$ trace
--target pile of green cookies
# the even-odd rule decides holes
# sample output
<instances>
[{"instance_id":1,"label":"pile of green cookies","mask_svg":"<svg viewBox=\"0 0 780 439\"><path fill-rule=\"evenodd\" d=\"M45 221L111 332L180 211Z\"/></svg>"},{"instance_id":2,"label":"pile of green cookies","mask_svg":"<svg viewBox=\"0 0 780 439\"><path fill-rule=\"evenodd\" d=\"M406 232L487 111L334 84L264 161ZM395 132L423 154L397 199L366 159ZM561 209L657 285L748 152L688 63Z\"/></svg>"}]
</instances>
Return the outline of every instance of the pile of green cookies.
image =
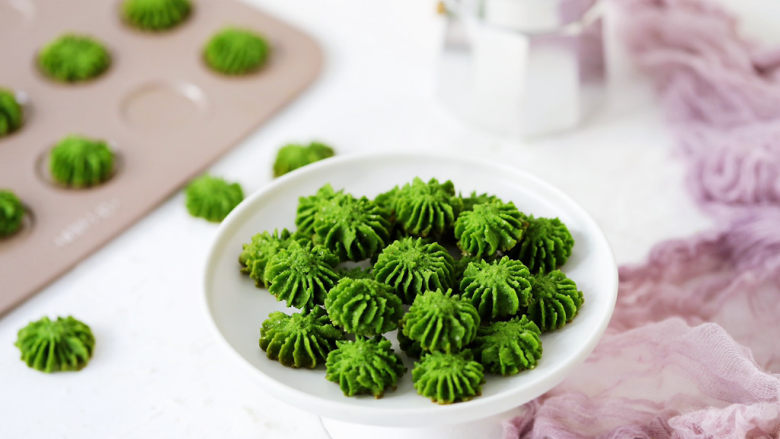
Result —
<instances>
[{"instance_id":1,"label":"pile of green cookies","mask_svg":"<svg viewBox=\"0 0 780 439\"><path fill-rule=\"evenodd\" d=\"M279 300L302 311L291 315L275 311L261 324L259 344L269 357L288 367L314 368L324 363L327 379L339 384L345 395L371 394L380 398L387 390L394 389L407 368L384 334L397 329L398 343L407 356L416 360L412 373L414 388L422 395L442 404L464 401L480 394L485 372L507 376L535 367L542 354L541 333L561 328L575 317L583 302L582 292L559 268L570 257L574 241L568 228L556 218L538 218L523 213L512 203L487 194L457 195L452 182L414 180L371 199L351 195L325 184L316 194L299 199L294 233L286 230L256 234L243 248L239 258L242 271Z\"/></svg>"}]
</instances>

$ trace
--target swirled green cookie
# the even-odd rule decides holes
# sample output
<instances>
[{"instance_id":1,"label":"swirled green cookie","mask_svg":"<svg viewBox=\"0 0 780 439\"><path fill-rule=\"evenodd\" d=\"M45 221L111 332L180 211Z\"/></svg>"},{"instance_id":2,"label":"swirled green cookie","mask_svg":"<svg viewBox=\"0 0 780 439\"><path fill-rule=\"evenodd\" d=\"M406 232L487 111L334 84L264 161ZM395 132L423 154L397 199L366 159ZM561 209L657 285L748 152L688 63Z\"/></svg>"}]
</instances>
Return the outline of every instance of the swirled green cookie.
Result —
<instances>
[{"instance_id":1,"label":"swirled green cookie","mask_svg":"<svg viewBox=\"0 0 780 439\"><path fill-rule=\"evenodd\" d=\"M534 321L541 330L545 332L561 328L575 317L584 301L583 293L577 289L576 283L559 270L555 270L548 273L540 273L531 277L531 292L533 297L527 313L529 318Z\"/></svg>"},{"instance_id":2,"label":"swirled green cookie","mask_svg":"<svg viewBox=\"0 0 780 439\"><path fill-rule=\"evenodd\" d=\"M427 242L420 238L407 237L396 241L383 249L378 257L373 269L376 279L393 287L405 304L411 304L417 295L430 290L445 290L451 287L453 281L454 261L445 248L434 242Z\"/></svg>"},{"instance_id":3,"label":"swirled green cookie","mask_svg":"<svg viewBox=\"0 0 780 439\"><path fill-rule=\"evenodd\" d=\"M506 251L514 247L522 236L526 225L521 214L512 202L504 203L497 200L491 202L473 205L472 210L461 212L455 224L455 236L458 246L465 254L482 257L491 257L499 251Z\"/></svg>"},{"instance_id":4,"label":"swirled green cookie","mask_svg":"<svg viewBox=\"0 0 780 439\"><path fill-rule=\"evenodd\" d=\"M264 274L264 278L270 292L279 300L285 301L288 306L304 309L310 309L319 304L323 304L327 293L335 285L339 278L335 268L338 263L338 258L327 249L321 246L293 241L286 248L280 249L267 263Z\"/></svg>"},{"instance_id":5,"label":"swirled green cookie","mask_svg":"<svg viewBox=\"0 0 780 439\"><path fill-rule=\"evenodd\" d=\"M335 350L331 351L327 358L326 365L326 379L338 384L346 397L358 394L371 394L377 398L382 397L386 390L395 389L399 378L403 375L406 369L398 355L392 350L390 342L381 336L374 339L357 338L353 341L339 341Z\"/></svg>"},{"instance_id":6,"label":"swirled green cookie","mask_svg":"<svg viewBox=\"0 0 780 439\"><path fill-rule=\"evenodd\" d=\"M0 237L10 236L15 233L21 228L25 210L21 200L12 192L8 190L0 190Z\"/></svg>"},{"instance_id":7,"label":"swirled green cookie","mask_svg":"<svg viewBox=\"0 0 780 439\"><path fill-rule=\"evenodd\" d=\"M52 178L57 182L64 185L74 187L87 187L96 185L106 181L110 178L114 170L114 154L103 140L95 140L80 136L70 135L59 141L51 150L49 156L49 168Z\"/></svg>"},{"instance_id":8,"label":"swirled green cookie","mask_svg":"<svg viewBox=\"0 0 780 439\"><path fill-rule=\"evenodd\" d=\"M274 176L277 177L304 166L333 156L335 151L329 146L319 142L312 142L308 145L290 144L286 145L279 149L273 167Z\"/></svg>"},{"instance_id":9,"label":"swirled green cookie","mask_svg":"<svg viewBox=\"0 0 780 439\"><path fill-rule=\"evenodd\" d=\"M125 0L122 5L122 11L124 20L138 29L152 31L160 31L170 29L176 26L188 18L191 12L192 7L189 0Z\"/></svg>"},{"instance_id":10,"label":"swirled green cookie","mask_svg":"<svg viewBox=\"0 0 780 439\"><path fill-rule=\"evenodd\" d=\"M313 228L314 232L313 241L326 247L336 254L342 261L346 260L357 261L372 257L381 251L388 241L390 225L388 220L384 218L383 211L370 200L365 197L357 198L345 193L339 193L329 200L314 216Z\"/></svg>"},{"instance_id":11,"label":"swirled green cookie","mask_svg":"<svg viewBox=\"0 0 780 439\"><path fill-rule=\"evenodd\" d=\"M91 357L95 346L95 338L89 326L69 315L68 317L59 317L53 322L47 317L30 323L19 331L15 344L21 352L21 359L30 367L46 373L61 371L74 371L82 369L87 364Z\"/></svg>"},{"instance_id":12,"label":"swirled green cookie","mask_svg":"<svg viewBox=\"0 0 780 439\"><path fill-rule=\"evenodd\" d=\"M541 332L535 323L531 321L524 315L520 318L516 317L508 321L494 322L487 326L481 326L472 345L475 357L489 372L506 376L516 374L523 370L535 368L542 354Z\"/></svg>"},{"instance_id":13,"label":"swirled green cookie","mask_svg":"<svg viewBox=\"0 0 780 439\"><path fill-rule=\"evenodd\" d=\"M395 211L399 196L400 190L398 186L394 186L391 190L381 193L374 198L374 202L379 206L387 211L387 214L391 217L395 218Z\"/></svg>"},{"instance_id":14,"label":"swirled green cookie","mask_svg":"<svg viewBox=\"0 0 780 439\"><path fill-rule=\"evenodd\" d=\"M471 359L471 355L469 351L458 353L449 353L435 352L424 355L415 365L412 371L413 384L419 394L426 397L439 404L447 404L470 400L481 393L481 385L484 381L483 365Z\"/></svg>"},{"instance_id":15,"label":"swirled green cookie","mask_svg":"<svg viewBox=\"0 0 780 439\"><path fill-rule=\"evenodd\" d=\"M237 183L230 183L221 178L208 175L204 175L195 179L189 183L185 191L186 199L186 206L190 214L195 217L200 217L212 222L220 222L243 200L244 196L241 186Z\"/></svg>"},{"instance_id":16,"label":"swirled green cookie","mask_svg":"<svg viewBox=\"0 0 780 439\"><path fill-rule=\"evenodd\" d=\"M425 351L441 351L449 353L461 350L473 340L480 324L480 318L477 309L469 302L453 296L450 289L446 293L440 291L429 291L417 296L408 311L403 317L401 325L403 334L413 341L417 341Z\"/></svg>"},{"instance_id":17,"label":"swirled green cookie","mask_svg":"<svg viewBox=\"0 0 780 439\"><path fill-rule=\"evenodd\" d=\"M398 186L396 186L392 189L378 195L374 198L374 203L384 211L384 215L389 221L391 225L389 242L392 242L403 238L410 235L404 230L402 225L397 221L395 208L400 190Z\"/></svg>"},{"instance_id":18,"label":"swirled green cookie","mask_svg":"<svg viewBox=\"0 0 780 439\"><path fill-rule=\"evenodd\" d=\"M17 100L15 94L11 91L6 89L0 88L0 137L10 134L20 128L23 122L23 111L22 107Z\"/></svg>"},{"instance_id":19,"label":"swirled green cookie","mask_svg":"<svg viewBox=\"0 0 780 439\"><path fill-rule=\"evenodd\" d=\"M265 268L268 262L280 249L285 248L294 240L303 243L307 242L309 238L298 233L290 233L287 229L283 229L280 233L276 229L273 233L265 232L259 233L253 236L250 242L243 244L242 251L239 256L239 262L241 266L241 272L249 275L255 282L257 287L264 287L266 284L264 276Z\"/></svg>"},{"instance_id":20,"label":"swirled green cookie","mask_svg":"<svg viewBox=\"0 0 780 439\"><path fill-rule=\"evenodd\" d=\"M531 299L531 285L529 281L531 276L528 269L519 261L504 256L502 259L492 262L480 261L470 263L464 272L460 285L460 291L461 297L471 302L478 310L483 321L517 314L520 308L528 305Z\"/></svg>"},{"instance_id":21,"label":"swirled green cookie","mask_svg":"<svg viewBox=\"0 0 780 439\"><path fill-rule=\"evenodd\" d=\"M462 201L463 211L467 211L472 210L475 205L480 204L484 204L493 202L498 201L503 203L502 200L495 196L486 193L478 194L475 190L468 197L464 197L461 195L460 197Z\"/></svg>"},{"instance_id":22,"label":"swirled green cookie","mask_svg":"<svg viewBox=\"0 0 780 439\"><path fill-rule=\"evenodd\" d=\"M300 233L312 236L314 235L314 224L316 216L325 209L335 197L344 195L343 190L336 192L330 184L325 184L313 195L306 197L299 197L295 223Z\"/></svg>"},{"instance_id":23,"label":"swirled green cookie","mask_svg":"<svg viewBox=\"0 0 780 439\"><path fill-rule=\"evenodd\" d=\"M461 208L461 200L455 193L454 185L450 180L440 184L434 177L427 183L416 177L412 182L405 185L399 189L395 199L395 211L396 219L406 232L412 235L424 237L430 236L441 236L450 230Z\"/></svg>"},{"instance_id":24,"label":"swirled green cookie","mask_svg":"<svg viewBox=\"0 0 780 439\"><path fill-rule=\"evenodd\" d=\"M375 280L343 278L327 294L325 301L325 307L332 322L346 331L353 334L371 337L396 329L403 313L402 303L389 286Z\"/></svg>"},{"instance_id":25,"label":"swirled green cookie","mask_svg":"<svg viewBox=\"0 0 780 439\"><path fill-rule=\"evenodd\" d=\"M532 214L524 218L529 224L520 243L517 247L517 258L524 262L533 273L551 271L563 265L571 255L574 239L566 226L557 218L534 218Z\"/></svg>"},{"instance_id":26,"label":"swirled green cookie","mask_svg":"<svg viewBox=\"0 0 780 439\"><path fill-rule=\"evenodd\" d=\"M243 75L260 69L266 62L269 56L271 49L265 38L250 30L231 27L227 27L215 34L207 43L204 50L204 57L207 65L217 72L228 75Z\"/></svg>"},{"instance_id":27,"label":"swirled green cookie","mask_svg":"<svg viewBox=\"0 0 780 439\"><path fill-rule=\"evenodd\" d=\"M111 62L111 57L103 44L90 37L73 34L65 34L54 40L42 48L38 55L38 66L43 73L56 80L73 83L92 79L100 75L107 70Z\"/></svg>"},{"instance_id":28,"label":"swirled green cookie","mask_svg":"<svg viewBox=\"0 0 780 439\"><path fill-rule=\"evenodd\" d=\"M280 312L271 313L263 323L260 332L259 347L265 351L268 358L278 361L285 366L297 368L313 368L325 361L329 354L336 346L337 340L344 339L344 334L332 325L324 311L318 306L307 312L301 312L290 315Z\"/></svg>"}]
</instances>

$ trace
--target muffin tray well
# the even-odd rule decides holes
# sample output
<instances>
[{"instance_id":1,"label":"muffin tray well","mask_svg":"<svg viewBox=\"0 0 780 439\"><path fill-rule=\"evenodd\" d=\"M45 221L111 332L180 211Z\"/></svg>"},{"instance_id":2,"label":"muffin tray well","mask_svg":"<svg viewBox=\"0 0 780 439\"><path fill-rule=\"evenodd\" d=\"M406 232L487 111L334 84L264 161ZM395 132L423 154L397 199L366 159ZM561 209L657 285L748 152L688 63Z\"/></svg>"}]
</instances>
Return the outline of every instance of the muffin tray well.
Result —
<instances>
[{"instance_id":1,"label":"muffin tray well","mask_svg":"<svg viewBox=\"0 0 780 439\"><path fill-rule=\"evenodd\" d=\"M14 90L24 106L24 125L17 131L0 139L0 187L16 192L28 210L21 231L0 241L0 314L5 312L46 285L143 216L298 95L317 77L323 61L319 46L308 35L249 6L233 0L193 0L193 12L185 22L170 31L152 32L137 31L121 21L121 1L70 0L66 1L30 0L0 0L0 48L4 61L0 71L0 87ZM106 140L117 153L116 171L108 182L88 189L74 189L56 185L48 175L47 157L54 144L69 133ZM112 65L103 75L89 82L70 84L53 81L39 72L35 58L41 47L66 32L92 36L106 45L112 56ZM246 27L266 37L273 49L270 59L261 70L244 76L230 77L216 73L205 65L201 50L211 35L226 26Z\"/></svg>"}]
</instances>

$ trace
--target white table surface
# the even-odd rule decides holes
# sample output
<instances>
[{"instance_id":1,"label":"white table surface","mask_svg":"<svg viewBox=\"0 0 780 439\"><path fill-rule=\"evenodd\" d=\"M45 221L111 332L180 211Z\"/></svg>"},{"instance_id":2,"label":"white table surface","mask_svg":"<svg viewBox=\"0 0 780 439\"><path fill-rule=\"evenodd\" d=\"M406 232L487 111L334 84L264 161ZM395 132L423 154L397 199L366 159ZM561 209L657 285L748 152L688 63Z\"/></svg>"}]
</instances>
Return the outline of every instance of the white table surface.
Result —
<instances>
[{"instance_id":1,"label":"white table surface","mask_svg":"<svg viewBox=\"0 0 780 439\"><path fill-rule=\"evenodd\" d=\"M226 351L207 326L201 288L201 266L217 226L188 216L182 194L177 194L143 220L0 321L0 438L111 438L140 437L325 438L317 417L272 398ZM395 0L388 2L357 0L257 0L252 2L308 30L322 42L328 62L320 80L304 95L212 167L212 173L241 182L248 194L271 180L270 163L277 148L285 142L319 139L332 143L340 153L393 150L424 150L479 155L528 169L569 193L596 218L611 242L619 263L640 261L652 245L662 239L685 236L708 227L709 221L693 206L684 187L684 169L648 83L627 73L614 89L607 106L579 131L529 143L490 135L453 118L434 98L435 64L442 24L431 0ZM14 345L17 329L42 316L71 315L90 324L97 338L96 353L87 368L78 373L43 374L24 366ZM771 25L780 15L777 5L767 14L767 0L725 0L746 16L749 34L780 42L780 32Z\"/></svg>"}]
</instances>

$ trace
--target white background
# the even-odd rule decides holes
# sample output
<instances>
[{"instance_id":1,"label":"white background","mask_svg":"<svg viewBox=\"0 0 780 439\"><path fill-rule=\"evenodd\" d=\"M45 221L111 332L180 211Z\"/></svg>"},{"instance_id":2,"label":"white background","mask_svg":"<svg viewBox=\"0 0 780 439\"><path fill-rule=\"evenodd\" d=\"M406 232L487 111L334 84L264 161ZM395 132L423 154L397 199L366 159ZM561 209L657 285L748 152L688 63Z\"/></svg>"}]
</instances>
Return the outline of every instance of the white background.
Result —
<instances>
[{"instance_id":1,"label":"white background","mask_svg":"<svg viewBox=\"0 0 780 439\"><path fill-rule=\"evenodd\" d=\"M217 226L188 216L180 193L83 263L0 320L0 438L110 438L143 437L325 438L317 418L272 398L227 353L207 325L201 291L201 266ZM710 225L695 208L684 187L684 169L647 80L623 73L605 108L579 131L529 143L492 136L453 118L434 98L436 56L443 27L432 0L254 0L257 5L309 31L322 43L328 61L321 77L308 92L216 164L211 172L240 182L249 194L271 180L270 163L277 148L285 142L320 139L333 144L340 153L393 150L454 152L482 156L528 169L567 192L594 216L610 240L619 263L639 262L654 243L666 238L687 236ZM90 324L97 338L96 352L88 367L79 373L42 374L24 366L14 345L17 329L44 315L71 315ZM780 43L780 31L773 26L780 16L780 4L766 0L723 0L743 16L747 34ZM36 267L26 267L32 277Z\"/></svg>"}]
</instances>

